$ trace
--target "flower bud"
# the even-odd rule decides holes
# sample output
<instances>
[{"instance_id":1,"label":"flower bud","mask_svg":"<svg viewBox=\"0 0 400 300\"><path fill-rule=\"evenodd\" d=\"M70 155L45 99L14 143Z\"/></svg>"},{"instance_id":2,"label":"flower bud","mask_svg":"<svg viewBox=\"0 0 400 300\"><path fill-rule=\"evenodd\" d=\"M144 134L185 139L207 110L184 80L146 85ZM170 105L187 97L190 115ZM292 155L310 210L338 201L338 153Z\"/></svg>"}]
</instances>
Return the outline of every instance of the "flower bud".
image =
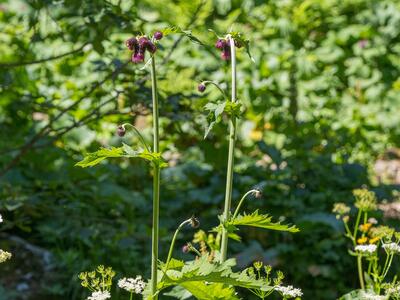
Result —
<instances>
[{"instance_id":1,"label":"flower bud","mask_svg":"<svg viewBox=\"0 0 400 300\"><path fill-rule=\"evenodd\" d=\"M157 40L161 40L163 37L163 33L159 31L156 31L153 36L155 36L153 37Z\"/></svg>"},{"instance_id":2,"label":"flower bud","mask_svg":"<svg viewBox=\"0 0 400 300\"><path fill-rule=\"evenodd\" d=\"M134 50L136 45L138 44L138 42L136 38L134 37L131 38L125 41L125 43L126 47L130 50Z\"/></svg>"},{"instance_id":3,"label":"flower bud","mask_svg":"<svg viewBox=\"0 0 400 300\"><path fill-rule=\"evenodd\" d=\"M225 48L227 44L226 40L220 39L218 39L215 45L215 46L217 49L221 49L221 50Z\"/></svg>"},{"instance_id":4,"label":"flower bud","mask_svg":"<svg viewBox=\"0 0 400 300\"><path fill-rule=\"evenodd\" d=\"M121 125L120 124L117 128L117 132L118 136L123 137L125 135L126 131L125 127Z\"/></svg>"},{"instance_id":5,"label":"flower bud","mask_svg":"<svg viewBox=\"0 0 400 300\"><path fill-rule=\"evenodd\" d=\"M152 54L156 52L157 48L151 41L148 41L147 46L146 44L146 48L151 54L152 52Z\"/></svg>"},{"instance_id":6,"label":"flower bud","mask_svg":"<svg viewBox=\"0 0 400 300\"><path fill-rule=\"evenodd\" d=\"M206 85L202 83L201 82L198 86L198 88L197 88L199 92L203 93L206 89Z\"/></svg>"},{"instance_id":7,"label":"flower bud","mask_svg":"<svg viewBox=\"0 0 400 300\"><path fill-rule=\"evenodd\" d=\"M229 49L225 50L227 49L224 49L221 54L221 58L226 61L230 60L231 58L231 53Z\"/></svg>"},{"instance_id":8,"label":"flower bud","mask_svg":"<svg viewBox=\"0 0 400 300\"><path fill-rule=\"evenodd\" d=\"M200 222L199 221L196 217L192 216L190 220L191 226L194 228L198 228L200 226Z\"/></svg>"},{"instance_id":9,"label":"flower bud","mask_svg":"<svg viewBox=\"0 0 400 300\"><path fill-rule=\"evenodd\" d=\"M186 243L182 248L182 252L184 253L188 253L190 250L188 245Z\"/></svg>"},{"instance_id":10,"label":"flower bud","mask_svg":"<svg viewBox=\"0 0 400 300\"><path fill-rule=\"evenodd\" d=\"M254 197L258 199L262 197L262 192L260 190L256 190L254 193Z\"/></svg>"},{"instance_id":11,"label":"flower bud","mask_svg":"<svg viewBox=\"0 0 400 300\"><path fill-rule=\"evenodd\" d=\"M139 63L144 61L144 52L140 51L136 52L132 55L132 62L135 63Z\"/></svg>"},{"instance_id":12,"label":"flower bud","mask_svg":"<svg viewBox=\"0 0 400 300\"><path fill-rule=\"evenodd\" d=\"M147 46L149 42L148 38L144 36L142 36L141 38L140 36L138 43L141 48L145 49Z\"/></svg>"},{"instance_id":13,"label":"flower bud","mask_svg":"<svg viewBox=\"0 0 400 300\"><path fill-rule=\"evenodd\" d=\"M234 43L237 48L242 48L243 46L243 45L240 41L236 40L234 40Z\"/></svg>"}]
</instances>

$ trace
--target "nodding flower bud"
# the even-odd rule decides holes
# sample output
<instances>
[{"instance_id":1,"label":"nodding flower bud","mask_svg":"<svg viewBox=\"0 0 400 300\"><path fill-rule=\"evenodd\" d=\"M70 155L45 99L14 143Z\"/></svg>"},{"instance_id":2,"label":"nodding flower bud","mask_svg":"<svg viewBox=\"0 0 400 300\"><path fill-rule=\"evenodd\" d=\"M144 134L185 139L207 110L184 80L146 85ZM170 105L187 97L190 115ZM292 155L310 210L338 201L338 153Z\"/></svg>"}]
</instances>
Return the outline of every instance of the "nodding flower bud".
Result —
<instances>
[{"instance_id":1,"label":"nodding flower bud","mask_svg":"<svg viewBox=\"0 0 400 300\"><path fill-rule=\"evenodd\" d=\"M242 48L243 46L242 42L238 41L239 40L234 40L234 43L237 48Z\"/></svg>"},{"instance_id":2,"label":"nodding flower bud","mask_svg":"<svg viewBox=\"0 0 400 300\"><path fill-rule=\"evenodd\" d=\"M200 221L194 216L192 216L190 220L191 226L194 228L198 228L200 225Z\"/></svg>"},{"instance_id":3,"label":"nodding flower bud","mask_svg":"<svg viewBox=\"0 0 400 300\"><path fill-rule=\"evenodd\" d=\"M155 36L153 37L157 40L161 40L163 37L163 33L159 31L156 31L153 36Z\"/></svg>"},{"instance_id":4,"label":"nodding flower bud","mask_svg":"<svg viewBox=\"0 0 400 300\"><path fill-rule=\"evenodd\" d=\"M139 38L138 42L140 47L144 48L144 50L147 46L149 42L149 39L147 37L143 36Z\"/></svg>"},{"instance_id":5,"label":"nodding flower bud","mask_svg":"<svg viewBox=\"0 0 400 300\"><path fill-rule=\"evenodd\" d=\"M227 44L226 40L222 39L218 39L215 45L216 48L219 49L223 49L226 45Z\"/></svg>"},{"instance_id":6,"label":"nodding flower bud","mask_svg":"<svg viewBox=\"0 0 400 300\"><path fill-rule=\"evenodd\" d=\"M137 39L134 37L131 38L125 41L125 43L126 47L130 50L134 50L138 43Z\"/></svg>"},{"instance_id":7,"label":"nodding flower bud","mask_svg":"<svg viewBox=\"0 0 400 300\"><path fill-rule=\"evenodd\" d=\"M204 83L200 83L197 88L200 93L203 93L206 89L206 85Z\"/></svg>"},{"instance_id":8,"label":"nodding flower bud","mask_svg":"<svg viewBox=\"0 0 400 300\"><path fill-rule=\"evenodd\" d=\"M188 253L190 250L190 248L188 244L185 244L182 248L182 252L184 253Z\"/></svg>"},{"instance_id":9,"label":"nodding flower bud","mask_svg":"<svg viewBox=\"0 0 400 300\"><path fill-rule=\"evenodd\" d=\"M262 192L260 190L256 190L254 193L254 197L259 199L260 198L262 197Z\"/></svg>"},{"instance_id":10,"label":"nodding flower bud","mask_svg":"<svg viewBox=\"0 0 400 300\"><path fill-rule=\"evenodd\" d=\"M132 62L135 63L139 63L144 61L144 52L140 51L136 52L132 55Z\"/></svg>"},{"instance_id":11,"label":"nodding flower bud","mask_svg":"<svg viewBox=\"0 0 400 300\"><path fill-rule=\"evenodd\" d=\"M222 59L227 61L231 59L231 53L229 48L227 47L225 47L221 54L221 57Z\"/></svg>"},{"instance_id":12,"label":"nodding flower bud","mask_svg":"<svg viewBox=\"0 0 400 300\"><path fill-rule=\"evenodd\" d=\"M125 135L126 131L125 127L123 125L119 125L117 128L117 132L118 136L123 137Z\"/></svg>"},{"instance_id":13,"label":"nodding flower bud","mask_svg":"<svg viewBox=\"0 0 400 300\"><path fill-rule=\"evenodd\" d=\"M146 48L149 52L153 54L154 53L156 52L157 48L151 41L148 41Z\"/></svg>"}]
</instances>

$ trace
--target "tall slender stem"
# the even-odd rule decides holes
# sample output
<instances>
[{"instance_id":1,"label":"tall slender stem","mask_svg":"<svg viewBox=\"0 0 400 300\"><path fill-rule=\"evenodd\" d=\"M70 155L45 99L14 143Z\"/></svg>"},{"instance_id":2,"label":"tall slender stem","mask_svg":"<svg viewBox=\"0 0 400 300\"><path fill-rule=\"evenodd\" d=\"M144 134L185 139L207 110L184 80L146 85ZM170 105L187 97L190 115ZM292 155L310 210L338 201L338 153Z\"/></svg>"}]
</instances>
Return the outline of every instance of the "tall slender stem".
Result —
<instances>
[{"instance_id":1,"label":"tall slender stem","mask_svg":"<svg viewBox=\"0 0 400 300\"><path fill-rule=\"evenodd\" d=\"M234 150L236 137L237 125L236 118L233 114L230 119L229 132L229 147L227 169L226 189L225 194L225 199L223 217L226 221L229 217L231 207L232 191L233 176L234 158ZM231 87L232 89L231 94L231 101L235 103L237 99L236 78L236 57L234 39L230 36L228 36L230 42L231 56L231 74L232 78ZM222 235L221 252L221 262L225 261L227 256L228 234L224 227Z\"/></svg>"},{"instance_id":2,"label":"tall slender stem","mask_svg":"<svg viewBox=\"0 0 400 300\"><path fill-rule=\"evenodd\" d=\"M360 285L361 289L365 289L363 273L362 262L362 258L359 254L357 257L358 274L359 276Z\"/></svg>"},{"instance_id":3,"label":"tall slender stem","mask_svg":"<svg viewBox=\"0 0 400 300\"><path fill-rule=\"evenodd\" d=\"M172 257L172 253L174 248L175 242L178 235L183 226L190 223L191 221L191 219L188 219L181 223L176 230L172 239L168 255L166 263L165 273L168 269L168 266L170 261Z\"/></svg>"},{"instance_id":4,"label":"tall slender stem","mask_svg":"<svg viewBox=\"0 0 400 300\"><path fill-rule=\"evenodd\" d=\"M152 229L152 251L151 274L151 284L153 299L158 299L158 295L155 295L157 288L157 273L158 251L159 229L159 207L160 185L160 167L154 163L153 170L153 206ZM159 152L159 120L158 105L157 84L156 80L155 59L152 55L151 62L151 72L152 92L153 114L153 135L154 139L153 146L153 152Z\"/></svg>"},{"instance_id":5,"label":"tall slender stem","mask_svg":"<svg viewBox=\"0 0 400 300\"><path fill-rule=\"evenodd\" d=\"M235 211L232 218L235 219L239 212L242 205L244 201L248 195L253 194L259 191L256 191L258 190L253 189L249 191L243 195L243 196L239 202Z\"/></svg>"}]
</instances>

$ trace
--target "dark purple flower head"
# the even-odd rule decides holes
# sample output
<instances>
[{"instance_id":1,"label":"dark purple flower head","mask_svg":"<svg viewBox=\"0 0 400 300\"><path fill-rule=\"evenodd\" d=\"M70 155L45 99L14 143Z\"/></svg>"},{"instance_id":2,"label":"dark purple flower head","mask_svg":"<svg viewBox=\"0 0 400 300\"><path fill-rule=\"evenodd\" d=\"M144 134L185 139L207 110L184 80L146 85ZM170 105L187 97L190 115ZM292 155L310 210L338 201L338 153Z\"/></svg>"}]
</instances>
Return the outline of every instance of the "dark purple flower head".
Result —
<instances>
[{"instance_id":1,"label":"dark purple flower head","mask_svg":"<svg viewBox=\"0 0 400 300\"><path fill-rule=\"evenodd\" d=\"M221 54L221 57L222 59L227 61L231 59L231 52L229 48L227 47L225 48L224 49Z\"/></svg>"},{"instance_id":2,"label":"dark purple flower head","mask_svg":"<svg viewBox=\"0 0 400 300\"><path fill-rule=\"evenodd\" d=\"M222 39L218 39L215 45L216 48L219 49L224 49L227 43L226 40Z\"/></svg>"},{"instance_id":3,"label":"dark purple flower head","mask_svg":"<svg viewBox=\"0 0 400 300\"><path fill-rule=\"evenodd\" d=\"M239 40L234 40L234 43L237 48L242 48L243 46L242 42L238 41Z\"/></svg>"},{"instance_id":4,"label":"dark purple flower head","mask_svg":"<svg viewBox=\"0 0 400 300\"><path fill-rule=\"evenodd\" d=\"M146 48L149 52L153 54L154 53L155 53L157 49L156 45L155 45L150 41L148 41Z\"/></svg>"},{"instance_id":5,"label":"dark purple flower head","mask_svg":"<svg viewBox=\"0 0 400 300\"><path fill-rule=\"evenodd\" d=\"M159 31L156 31L154 34L154 38L157 40L161 40L163 37L163 33Z\"/></svg>"},{"instance_id":6,"label":"dark purple flower head","mask_svg":"<svg viewBox=\"0 0 400 300\"><path fill-rule=\"evenodd\" d=\"M123 137L125 135L126 131L125 127L121 125L120 124L117 128L117 132L118 136Z\"/></svg>"},{"instance_id":7,"label":"dark purple flower head","mask_svg":"<svg viewBox=\"0 0 400 300\"><path fill-rule=\"evenodd\" d=\"M149 42L150 42L148 38L144 36L143 36L139 38L138 42L140 47L146 48Z\"/></svg>"},{"instance_id":8,"label":"dark purple flower head","mask_svg":"<svg viewBox=\"0 0 400 300\"><path fill-rule=\"evenodd\" d=\"M182 248L182 252L184 253L188 253L189 251L190 250L188 245L186 243Z\"/></svg>"},{"instance_id":9,"label":"dark purple flower head","mask_svg":"<svg viewBox=\"0 0 400 300\"><path fill-rule=\"evenodd\" d=\"M129 50L134 50L136 45L138 44L138 42L136 38L134 37L131 38L125 41L125 44Z\"/></svg>"},{"instance_id":10,"label":"dark purple flower head","mask_svg":"<svg viewBox=\"0 0 400 300\"><path fill-rule=\"evenodd\" d=\"M135 63L139 63L144 61L144 56L145 58L144 51L137 51L139 52L135 52L132 56L132 62Z\"/></svg>"},{"instance_id":11,"label":"dark purple flower head","mask_svg":"<svg viewBox=\"0 0 400 300\"><path fill-rule=\"evenodd\" d=\"M206 85L202 83L201 82L198 86L198 88L197 88L199 92L203 93L206 89Z\"/></svg>"}]
</instances>

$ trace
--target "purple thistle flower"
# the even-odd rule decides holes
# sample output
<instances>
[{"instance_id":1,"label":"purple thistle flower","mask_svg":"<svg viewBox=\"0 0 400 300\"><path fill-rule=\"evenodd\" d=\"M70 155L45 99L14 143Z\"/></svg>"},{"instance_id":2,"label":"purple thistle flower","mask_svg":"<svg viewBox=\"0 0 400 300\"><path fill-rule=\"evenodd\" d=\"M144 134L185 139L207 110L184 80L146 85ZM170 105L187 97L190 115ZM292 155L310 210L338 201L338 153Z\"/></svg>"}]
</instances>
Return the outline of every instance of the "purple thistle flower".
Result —
<instances>
[{"instance_id":1,"label":"purple thistle flower","mask_svg":"<svg viewBox=\"0 0 400 300\"><path fill-rule=\"evenodd\" d=\"M221 57L222 59L227 61L231 59L231 52L229 47L225 47L221 54Z\"/></svg>"},{"instance_id":2,"label":"purple thistle flower","mask_svg":"<svg viewBox=\"0 0 400 300\"><path fill-rule=\"evenodd\" d=\"M117 132L118 136L123 137L125 135L126 131L127 130L123 127L125 126L119 125L117 128Z\"/></svg>"},{"instance_id":3,"label":"purple thistle flower","mask_svg":"<svg viewBox=\"0 0 400 300\"><path fill-rule=\"evenodd\" d=\"M137 39L134 37L132 37L125 41L125 43L126 47L130 50L134 50L138 43Z\"/></svg>"},{"instance_id":4,"label":"purple thistle flower","mask_svg":"<svg viewBox=\"0 0 400 300\"><path fill-rule=\"evenodd\" d=\"M157 40L161 40L163 37L163 33L159 31L156 31L154 34L154 38Z\"/></svg>"},{"instance_id":5,"label":"purple thistle flower","mask_svg":"<svg viewBox=\"0 0 400 300\"><path fill-rule=\"evenodd\" d=\"M144 56L144 51L139 51L135 52L132 56L132 62L135 63L139 63L144 61L145 54Z\"/></svg>"},{"instance_id":6,"label":"purple thistle flower","mask_svg":"<svg viewBox=\"0 0 400 300\"><path fill-rule=\"evenodd\" d=\"M223 49L225 48L227 43L226 40L220 39L218 39L215 45L216 48L219 49Z\"/></svg>"},{"instance_id":7,"label":"purple thistle flower","mask_svg":"<svg viewBox=\"0 0 400 300\"><path fill-rule=\"evenodd\" d=\"M203 93L206 89L206 85L202 83L200 83L197 88L199 92Z\"/></svg>"},{"instance_id":8,"label":"purple thistle flower","mask_svg":"<svg viewBox=\"0 0 400 300\"><path fill-rule=\"evenodd\" d=\"M156 52L157 48L156 45L155 45L150 41L149 40L146 46L146 48L151 54L152 52L152 54Z\"/></svg>"}]
</instances>

